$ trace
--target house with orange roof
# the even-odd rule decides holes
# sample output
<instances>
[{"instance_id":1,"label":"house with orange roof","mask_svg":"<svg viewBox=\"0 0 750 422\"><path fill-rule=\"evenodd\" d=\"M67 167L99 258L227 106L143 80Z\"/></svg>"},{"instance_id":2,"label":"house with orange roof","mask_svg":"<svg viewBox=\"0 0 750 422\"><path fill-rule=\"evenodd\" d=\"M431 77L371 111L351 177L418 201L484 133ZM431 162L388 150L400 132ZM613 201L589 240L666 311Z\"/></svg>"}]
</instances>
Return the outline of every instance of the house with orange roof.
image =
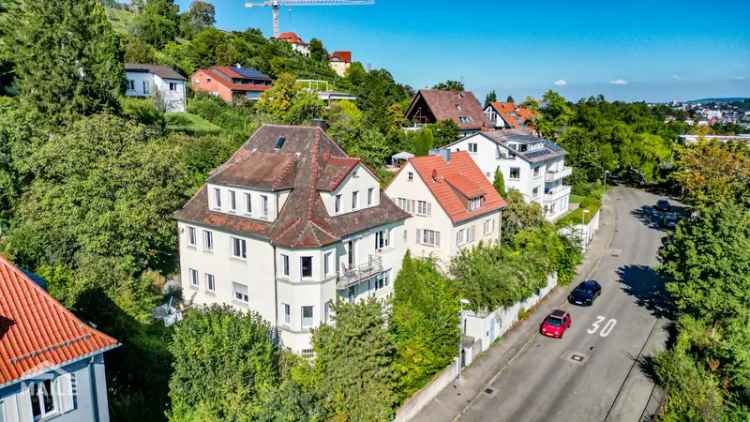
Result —
<instances>
[{"instance_id":1,"label":"house with orange roof","mask_svg":"<svg viewBox=\"0 0 750 422\"><path fill-rule=\"evenodd\" d=\"M209 68L199 69L193 73L190 79L191 83L191 89L196 92L201 92L222 98L226 102L230 103L240 101L256 101L262 93L272 88L272 79L258 70L237 65L232 67L226 66L213 66Z\"/></svg>"},{"instance_id":2,"label":"house with orange roof","mask_svg":"<svg viewBox=\"0 0 750 422\"><path fill-rule=\"evenodd\" d=\"M406 222L406 243L413 256L433 257L443 269L447 268L451 258L457 255L462 249L475 246L482 242L487 243L498 242L501 237L501 226L502 210L507 204L497 192L467 152L454 153L449 150L442 150L435 155L409 158L386 189L386 194L403 210L412 215Z\"/></svg>"},{"instance_id":3,"label":"house with orange roof","mask_svg":"<svg viewBox=\"0 0 750 422\"><path fill-rule=\"evenodd\" d=\"M506 129L517 129L529 131L533 131L534 127L530 124L537 115L534 111L524 107L518 106L512 102L501 102L497 101L487 105L484 109L484 113L494 128L499 130Z\"/></svg>"},{"instance_id":4,"label":"house with orange roof","mask_svg":"<svg viewBox=\"0 0 750 422\"><path fill-rule=\"evenodd\" d=\"M298 52L306 56L310 56L310 51L309 46L299 35L293 32L283 32L276 36L276 39L289 43L294 51Z\"/></svg>"},{"instance_id":5,"label":"house with orange roof","mask_svg":"<svg viewBox=\"0 0 750 422\"><path fill-rule=\"evenodd\" d=\"M329 66L336 72L339 77L344 77L352 62L352 55L351 51L335 51L329 55Z\"/></svg>"},{"instance_id":6,"label":"house with orange roof","mask_svg":"<svg viewBox=\"0 0 750 422\"><path fill-rule=\"evenodd\" d=\"M105 372L104 353L118 347L118 341L102 333L80 320L47 293L37 278L23 271L0 256L0 421L6 422L55 421L66 422L89 421L108 422L109 418Z\"/></svg>"}]
</instances>

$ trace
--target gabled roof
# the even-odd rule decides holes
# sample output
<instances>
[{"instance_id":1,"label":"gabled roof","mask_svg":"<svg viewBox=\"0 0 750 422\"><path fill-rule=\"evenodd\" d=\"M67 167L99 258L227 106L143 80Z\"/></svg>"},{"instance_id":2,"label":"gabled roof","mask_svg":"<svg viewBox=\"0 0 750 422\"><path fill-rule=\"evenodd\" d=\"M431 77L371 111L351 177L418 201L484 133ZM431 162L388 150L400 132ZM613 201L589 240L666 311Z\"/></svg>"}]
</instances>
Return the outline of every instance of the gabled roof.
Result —
<instances>
[{"instance_id":1,"label":"gabled roof","mask_svg":"<svg viewBox=\"0 0 750 422\"><path fill-rule=\"evenodd\" d=\"M493 131L486 131L466 136L454 142L443 147L447 149L470 138L477 136L481 136L496 144L501 146L513 154L526 161L532 163L537 163L549 160L555 158L564 156L568 153L562 147L555 143L545 139L529 134L523 130L497 130ZM541 148L531 151L525 151L515 150L510 147L508 143L524 144L528 145L535 144L541 144Z\"/></svg>"},{"instance_id":2,"label":"gabled roof","mask_svg":"<svg viewBox=\"0 0 750 422\"><path fill-rule=\"evenodd\" d=\"M314 248L334 243L349 235L380 226L405 220L409 215L396 206L381 190L380 205L337 216L329 216L319 193L335 190L357 165L361 164L359 159L348 157L341 148L318 127L306 126L262 125L229 160L212 174L211 179L224 173L230 168L236 168L230 181L235 182L247 179L253 183L283 180L291 181L289 195L275 222L265 222L208 210L206 187L202 188L185 206L174 215L177 220L212 227L242 235L266 239L275 245L293 248ZM259 159L268 160L270 155L279 155L275 162L294 163L294 171L279 171L273 166L254 162ZM252 177L242 176L242 169L250 170ZM286 138L281 148L277 148L279 137ZM264 170L268 176L261 176L260 168Z\"/></svg>"},{"instance_id":3,"label":"gabled roof","mask_svg":"<svg viewBox=\"0 0 750 422\"><path fill-rule=\"evenodd\" d=\"M334 51L334 52L330 54L329 59L330 61L337 62L351 63L352 58L352 54L351 51Z\"/></svg>"},{"instance_id":4,"label":"gabled roof","mask_svg":"<svg viewBox=\"0 0 750 422\"><path fill-rule=\"evenodd\" d=\"M170 67L166 66L152 64L148 64L126 63L124 66L126 72L136 72L151 73L159 76L164 79L183 80L187 79Z\"/></svg>"},{"instance_id":5,"label":"gabled roof","mask_svg":"<svg viewBox=\"0 0 750 422\"><path fill-rule=\"evenodd\" d=\"M505 201L497 192L471 158L468 152L460 152L450 153L450 160L446 161L442 156L438 155L410 158L409 162L454 224L492 212L499 210L507 205ZM479 209L472 211L468 210L467 201L480 196L484 196Z\"/></svg>"},{"instance_id":6,"label":"gabled roof","mask_svg":"<svg viewBox=\"0 0 750 422\"><path fill-rule=\"evenodd\" d=\"M260 81L269 82L273 80L270 77L252 68L242 68L222 66L214 66L210 68L198 69L194 74L198 72L203 72L213 77L215 81L233 91L247 92L250 91L252 92L270 90L271 85L262 85L251 83L235 83L233 79L240 79L248 81Z\"/></svg>"},{"instance_id":7,"label":"gabled roof","mask_svg":"<svg viewBox=\"0 0 750 422\"><path fill-rule=\"evenodd\" d=\"M116 340L94 329L77 318L14 265L0 256L0 387L19 381L25 377L58 367L114 348L119 345Z\"/></svg>"},{"instance_id":8,"label":"gabled roof","mask_svg":"<svg viewBox=\"0 0 750 422\"><path fill-rule=\"evenodd\" d=\"M302 45L307 45L304 41L300 36L293 32L283 32L276 36L277 39L293 44Z\"/></svg>"},{"instance_id":9,"label":"gabled roof","mask_svg":"<svg viewBox=\"0 0 750 422\"><path fill-rule=\"evenodd\" d=\"M488 122L481 106L472 92L464 91L430 90L425 89L419 90L413 99L406 113L407 119L411 119L416 110L416 106L423 100L437 121L452 119L461 129L476 130L492 127Z\"/></svg>"},{"instance_id":10,"label":"gabled roof","mask_svg":"<svg viewBox=\"0 0 750 422\"><path fill-rule=\"evenodd\" d=\"M525 126L526 121L534 118L536 114L531 110L524 107L518 106L511 102L501 102L497 101L492 103L488 106L494 108L502 117L505 122L511 127L516 129L520 129Z\"/></svg>"},{"instance_id":11,"label":"gabled roof","mask_svg":"<svg viewBox=\"0 0 750 422\"><path fill-rule=\"evenodd\" d=\"M233 156L231 160L223 164L209 175L207 182L215 184L272 191L291 189L293 185L297 159L292 155L261 152L253 152L243 149Z\"/></svg>"}]
</instances>

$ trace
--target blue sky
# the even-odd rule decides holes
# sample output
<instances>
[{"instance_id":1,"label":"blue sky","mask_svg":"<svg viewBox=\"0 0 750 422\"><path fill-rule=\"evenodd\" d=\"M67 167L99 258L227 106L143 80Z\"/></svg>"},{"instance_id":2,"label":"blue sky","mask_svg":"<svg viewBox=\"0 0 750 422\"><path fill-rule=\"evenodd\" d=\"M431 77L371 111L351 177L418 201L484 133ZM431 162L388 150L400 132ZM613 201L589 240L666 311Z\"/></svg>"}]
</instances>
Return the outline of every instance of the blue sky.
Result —
<instances>
[{"instance_id":1,"label":"blue sky","mask_svg":"<svg viewBox=\"0 0 750 422\"><path fill-rule=\"evenodd\" d=\"M510 94L518 98L538 95L553 88L572 100L601 93L610 99L656 101L693 99L710 96L750 96L750 0L718 0L711 2L687 0L536 0L532 2L420 0L376 0L375 6L281 8L281 31L295 31L306 40L315 37L321 39L328 50L351 50L356 61L390 70L397 81L422 89L445 79L458 79L482 98L487 91L494 88L501 99ZM243 0L211 0L216 7L217 27L236 31L255 26L267 34L271 34L271 12L269 8L245 9ZM184 11L192 0L177 0Z\"/></svg>"}]
</instances>

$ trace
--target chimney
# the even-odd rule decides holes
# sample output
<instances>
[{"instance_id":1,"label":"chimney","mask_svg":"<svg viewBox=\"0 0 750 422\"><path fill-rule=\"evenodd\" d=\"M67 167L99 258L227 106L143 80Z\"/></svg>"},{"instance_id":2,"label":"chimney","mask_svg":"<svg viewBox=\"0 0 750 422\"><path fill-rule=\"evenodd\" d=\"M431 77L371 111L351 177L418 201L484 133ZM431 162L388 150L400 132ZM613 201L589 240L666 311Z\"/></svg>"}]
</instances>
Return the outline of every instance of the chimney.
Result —
<instances>
[{"instance_id":1,"label":"chimney","mask_svg":"<svg viewBox=\"0 0 750 422\"><path fill-rule=\"evenodd\" d=\"M438 173L436 169L433 169L431 177L432 177L433 182L437 182L438 180Z\"/></svg>"},{"instance_id":2,"label":"chimney","mask_svg":"<svg viewBox=\"0 0 750 422\"><path fill-rule=\"evenodd\" d=\"M325 131L328 129L328 124L326 120L324 119L317 118L312 120L312 124L314 127L318 127Z\"/></svg>"},{"instance_id":3,"label":"chimney","mask_svg":"<svg viewBox=\"0 0 750 422\"><path fill-rule=\"evenodd\" d=\"M434 156L439 156L443 158L446 162L450 162L451 158L451 152L449 148L445 147L445 148L434 149L430 150L429 155Z\"/></svg>"}]
</instances>

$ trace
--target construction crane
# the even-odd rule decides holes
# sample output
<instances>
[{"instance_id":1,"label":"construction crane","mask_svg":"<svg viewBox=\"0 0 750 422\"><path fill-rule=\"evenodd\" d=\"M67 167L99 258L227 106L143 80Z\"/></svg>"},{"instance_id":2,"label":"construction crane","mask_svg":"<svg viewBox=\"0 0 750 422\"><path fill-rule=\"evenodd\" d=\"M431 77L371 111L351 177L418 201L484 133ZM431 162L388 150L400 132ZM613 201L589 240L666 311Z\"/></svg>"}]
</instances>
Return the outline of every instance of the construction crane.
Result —
<instances>
[{"instance_id":1,"label":"construction crane","mask_svg":"<svg viewBox=\"0 0 750 422\"><path fill-rule=\"evenodd\" d=\"M261 7L271 7L273 16L273 36L277 38L280 32L279 17L279 11L280 7L313 6L343 6L366 5L371 5L375 3L375 0L266 0L257 2L247 1L244 6L248 8Z\"/></svg>"}]
</instances>

